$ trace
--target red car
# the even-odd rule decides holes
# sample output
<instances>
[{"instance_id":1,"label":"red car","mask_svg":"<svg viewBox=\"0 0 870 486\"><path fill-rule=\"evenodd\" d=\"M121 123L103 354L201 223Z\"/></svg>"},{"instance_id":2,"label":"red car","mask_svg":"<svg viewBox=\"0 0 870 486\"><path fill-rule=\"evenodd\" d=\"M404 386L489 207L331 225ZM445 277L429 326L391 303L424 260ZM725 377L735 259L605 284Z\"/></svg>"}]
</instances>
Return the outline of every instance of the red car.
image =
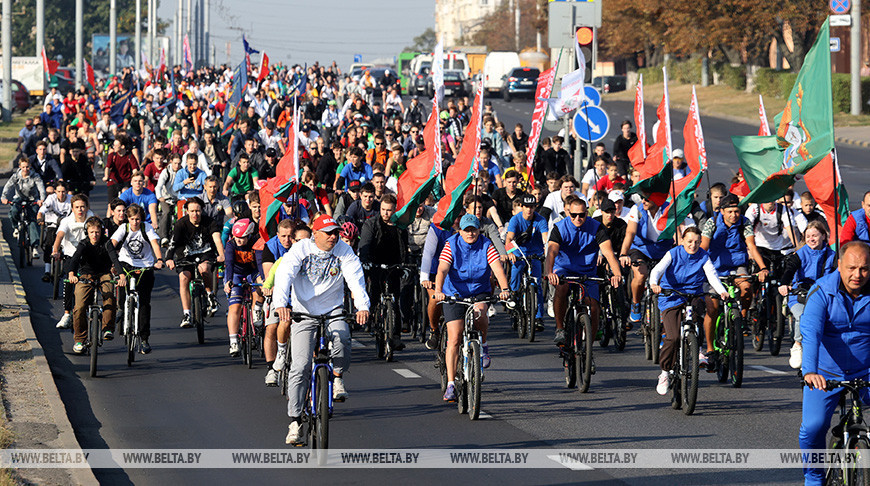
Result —
<instances>
[{"instance_id":1,"label":"red car","mask_svg":"<svg viewBox=\"0 0 870 486\"><path fill-rule=\"evenodd\" d=\"M31 104L29 92L23 84L16 80L12 80L12 106L10 108L13 112L17 110L23 113L31 107ZM2 89L2 81L0 81L0 89Z\"/></svg>"}]
</instances>

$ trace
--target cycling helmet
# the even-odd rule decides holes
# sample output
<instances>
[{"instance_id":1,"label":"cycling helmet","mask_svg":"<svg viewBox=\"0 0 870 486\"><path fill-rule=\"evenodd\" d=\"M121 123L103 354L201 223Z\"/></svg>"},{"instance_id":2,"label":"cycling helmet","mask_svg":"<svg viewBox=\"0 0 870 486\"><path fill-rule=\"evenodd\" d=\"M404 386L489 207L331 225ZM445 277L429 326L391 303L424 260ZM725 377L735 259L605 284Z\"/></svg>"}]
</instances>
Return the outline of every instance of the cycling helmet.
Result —
<instances>
[{"instance_id":1,"label":"cycling helmet","mask_svg":"<svg viewBox=\"0 0 870 486\"><path fill-rule=\"evenodd\" d=\"M232 236L239 238L244 238L254 233L256 226L254 222L247 218L239 219L233 224L232 231Z\"/></svg>"},{"instance_id":2,"label":"cycling helmet","mask_svg":"<svg viewBox=\"0 0 870 486\"><path fill-rule=\"evenodd\" d=\"M235 217L240 219L245 218L251 218L251 213L250 208L244 200L236 200L232 205L232 210Z\"/></svg>"},{"instance_id":3,"label":"cycling helmet","mask_svg":"<svg viewBox=\"0 0 870 486\"><path fill-rule=\"evenodd\" d=\"M341 225L340 232L340 237L353 241L359 237L357 226L352 222L346 222Z\"/></svg>"}]
</instances>

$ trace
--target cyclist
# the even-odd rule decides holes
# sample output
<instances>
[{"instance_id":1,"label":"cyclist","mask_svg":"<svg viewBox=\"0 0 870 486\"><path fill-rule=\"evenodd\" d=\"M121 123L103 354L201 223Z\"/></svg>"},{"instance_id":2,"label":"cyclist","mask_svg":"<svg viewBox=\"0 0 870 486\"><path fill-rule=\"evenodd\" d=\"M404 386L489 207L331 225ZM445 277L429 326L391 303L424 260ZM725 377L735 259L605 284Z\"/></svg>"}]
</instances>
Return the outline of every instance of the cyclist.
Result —
<instances>
[{"instance_id":1,"label":"cyclist","mask_svg":"<svg viewBox=\"0 0 870 486\"><path fill-rule=\"evenodd\" d=\"M176 176L182 167L182 159L180 154L173 154L170 158L170 163L160 174L155 189L155 194L158 199L160 208L160 214L158 226L158 233L161 237L161 243L164 245L168 243L172 230L171 219L176 211L176 202L179 196L173 187Z\"/></svg>"},{"instance_id":2,"label":"cyclist","mask_svg":"<svg viewBox=\"0 0 870 486\"><path fill-rule=\"evenodd\" d=\"M615 287L619 286L622 276L620 266L614 254L612 245L603 226L592 218L588 218L588 210L586 202L577 196L569 195L565 203L566 217L554 225L549 234L546 263L546 270L549 282L554 288L554 311L556 323L555 343L561 346L566 344L567 336L564 327L564 320L568 306L567 297L570 285L559 283L559 276L597 276L597 260L599 251L603 254L609 265L613 274L609 282ZM585 282L585 303L589 306L592 329L592 336L596 336L600 311L598 282Z\"/></svg>"},{"instance_id":3,"label":"cyclist","mask_svg":"<svg viewBox=\"0 0 870 486\"><path fill-rule=\"evenodd\" d=\"M195 196L199 196L204 190L204 182L207 175L203 170L197 167L198 161L196 154L186 154L185 169L177 171L172 187L177 194L179 199L187 199Z\"/></svg>"},{"instance_id":4,"label":"cyclist","mask_svg":"<svg viewBox=\"0 0 870 486\"><path fill-rule=\"evenodd\" d=\"M490 276L494 275L500 287L499 298L503 300L510 298L509 284L497 252L488 238L481 238L479 218L472 214L464 214L460 220L460 231L447 239L440 254L435 283L434 301L439 302L449 295L464 298L488 297L492 292ZM447 379L448 385L443 397L445 401L456 401L455 376L466 307L459 304L445 304L443 309L444 319L448 332L448 342L446 350ZM487 368L491 363L486 339L488 326L487 303L477 303L474 308L478 311L475 325L481 334L481 351L482 367Z\"/></svg>"},{"instance_id":5,"label":"cyclist","mask_svg":"<svg viewBox=\"0 0 870 486\"><path fill-rule=\"evenodd\" d=\"M51 279L50 271L51 267L50 262L51 250L55 237L59 221L69 215L71 210L71 199L65 181L56 183L54 193L47 196L44 203L40 207L36 216L37 224L45 226L44 232L43 245L44 275L41 280L48 283Z\"/></svg>"},{"instance_id":6,"label":"cyclist","mask_svg":"<svg viewBox=\"0 0 870 486\"><path fill-rule=\"evenodd\" d=\"M223 195L235 201L244 198L245 194L258 187L259 175L256 169L252 168L250 162L250 156L246 153L242 152L239 156L238 165L229 172L223 186Z\"/></svg>"},{"instance_id":7,"label":"cyclist","mask_svg":"<svg viewBox=\"0 0 870 486\"><path fill-rule=\"evenodd\" d=\"M146 212L145 221L153 227L156 232L159 227L157 216L157 199L154 193L145 187L146 181L144 173L138 170L134 170L131 179L131 187L122 192L118 197L128 206L137 205L143 208Z\"/></svg>"},{"instance_id":8,"label":"cyclist","mask_svg":"<svg viewBox=\"0 0 870 486\"><path fill-rule=\"evenodd\" d=\"M660 363L661 371L655 391L660 395L666 394L673 379L672 369L679 347L680 324L679 319L680 312L687 304L692 306L694 322L699 323L706 311L705 300L711 300L703 296L705 280L722 299L726 299L729 295L720 280L707 251L700 248L701 231L695 226L684 228L681 238L681 245L669 250L652 270L650 276L650 288L656 294L660 294L663 289L675 290L695 296L689 304L679 295L659 295L658 303L666 336L660 353Z\"/></svg>"},{"instance_id":9,"label":"cyclist","mask_svg":"<svg viewBox=\"0 0 870 486\"><path fill-rule=\"evenodd\" d=\"M64 273L68 272L66 265L69 259L74 255L77 245L86 235L85 224L88 218L95 215L89 209L89 204L87 196L80 194L71 197L71 214L60 221L52 249L52 258L64 258ZM71 311L73 310L74 290L72 283L64 283L64 314L55 327L61 329L68 329L71 325Z\"/></svg>"},{"instance_id":10,"label":"cyclist","mask_svg":"<svg viewBox=\"0 0 870 486\"><path fill-rule=\"evenodd\" d=\"M861 207L851 212L843 226L842 232L840 234L840 243L842 244L849 241L858 240L866 242L870 242L870 230L867 229L870 227L870 191L866 191L862 198Z\"/></svg>"},{"instance_id":11,"label":"cyclist","mask_svg":"<svg viewBox=\"0 0 870 486\"><path fill-rule=\"evenodd\" d=\"M266 276L262 289L263 295L271 297L274 284L274 275L273 268L277 269L276 264L291 247L296 229L293 221L288 219L278 222L275 236L265 242L262 251L261 263L262 274ZM278 357L277 331L279 322L273 312L269 312L265 320L264 351L268 370L265 380L266 386L278 386L278 373L283 366L285 361L283 356ZM286 334L283 341L284 345L283 351L286 351Z\"/></svg>"},{"instance_id":12,"label":"cyclist","mask_svg":"<svg viewBox=\"0 0 870 486\"><path fill-rule=\"evenodd\" d=\"M158 236L151 225L145 221L145 210L140 206L133 204L126 208L127 223L120 226L111 237L111 244L109 251L116 272L119 276L119 288L126 288L126 278L137 278L136 286L139 298L139 335L142 341L140 352L145 355L151 352L151 347L148 342L150 334L151 296L155 278L153 269L161 269L164 263L161 252ZM145 269L137 276L128 274L135 269Z\"/></svg>"},{"instance_id":13,"label":"cyclist","mask_svg":"<svg viewBox=\"0 0 870 486\"><path fill-rule=\"evenodd\" d=\"M126 220L126 216L125 212L126 208L126 204L120 199L117 198L109 203L110 216L103 219L103 226L106 232L107 237L111 237L121 224L122 225Z\"/></svg>"},{"instance_id":14,"label":"cyclist","mask_svg":"<svg viewBox=\"0 0 870 486\"><path fill-rule=\"evenodd\" d=\"M46 200L46 192L41 178L31 170L30 162L23 157L19 162L19 170L12 175L6 183L2 192L2 204L8 204L21 201L32 202L39 206ZM38 258L39 232L36 222L37 209L29 204L24 209L30 222L29 229L33 255ZM14 203L9 212L14 231L14 238L18 238L17 229L21 216L21 208Z\"/></svg>"},{"instance_id":15,"label":"cyclist","mask_svg":"<svg viewBox=\"0 0 870 486\"><path fill-rule=\"evenodd\" d=\"M720 277L732 274L749 276L749 256L760 268L758 276L760 282L764 282L769 272L757 247L753 230L747 219L740 214L738 196L730 193L720 200L718 215L708 219L702 230L701 247L708 252ZM713 346L713 317L718 315L719 303L715 298L707 302L709 308L704 321L707 349L707 359L708 371L715 371L715 352ZM753 293L751 282L747 279L738 279L735 284L739 290L742 312L744 318L750 306Z\"/></svg>"},{"instance_id":16,"label":"cyclist","mask_svg":"<svg viewBox=\"0 0 870 486\"><path fill-rule=\"evenodd\" d=\"M108 239L99 217L89 217L85 224L87 236L79 242L70 261L68 278L71 284L75 286L75 302L73 314L74 341L73 352L80 355L85 352L84 343L88 336L87 312L89 306L93 303L97 285L93 282L98 282L103 301L102 330L104 340L113 340L116 308L114 289L111 272L112 265L107 246ZM86 278L92 282L80 282L79 276ZM98 336L90 336L92 342L96 342Z\"/></svg>"},{"instance_id":17,"label":"cyclist","mask_svg":"<svg viewBox=\"0 0 870 486\"><path fill-rule=\"evenodd\" d=\"M197 196L185 200L185 210L187 214L176 222L167 252L166 264L170 270L177 269L179 277L179 289L182 303L183 317L180 327L189 328L193 326L190 315L191 298L188 286L193 275L187 264L186 268L176 265L175 259L184 259L186 263L192 263L193 258L200 257L199 270L203 277L210 307L210 313L215 313L219 306L212 288L211 270L212 264L216 257L219 263L224 261L224 249L220 239L220 228L213 220L203 215L202 208L204 204Z\"/></svg>"},{"instance_id":18,"label":"cyclist","mask_svg":"<svg viewBox=\"0 0 870 486\"><path fill-rule=\"evenodd\" d=\"M276 270L272 304L281 322L291 322L291 305L296 311L312 314L320 314L341 308L344 300L344 283L350 288L357 309L356 322L363 326L368 319L370 301L365 289L364 276L360 262L349 246L339 239L339 227L333 218L322 214L313 224L314 237L297 242L282 258ZM304 319L291 325L292 354L288 380L288 414L290 421L288 433L285 440L286 444L296 444L299 439L306 388L311 368L311 358L314 350L317 325L314 320ZM351 344L350 333L346 320L335 320L330 322L327 329L332 345L331 354L334 367L333 398L339 400L348 397L342 376L350 364Z\"/></svg>"},{"instance_id":19,"label":"cyclist","mask_svg":"<svg viewBox=\"0 0 870 486\"><path fill-rule=\"evenodd\" d=\"M254 250L254 245L259 237L256 231L256 225L248 218L237 219L233 225L232 232L232 237L226 244L224 251L226 265L225 266L224 289L228 297L229 308L227 318L229 336L230 356L238 357L241 351L238 341L238 336L244 295L243 290L239 285L244 281L251 283L258 282L262 283L264 276L261 271L262 263L262 250ZM262 321L262 297L258 290L254 292L253 321Z\"/></svg>"},{"instance_id":20,"label":"cyclist","mask_svg":"<svg viewBox=\"0 0 870 486\"><path fill-rule=\"evenodd\" d=\"M442 314L441 305L434 300L434 284L438 266L439 257L448 238L459 231L460 217L455 218L453 225L445 230L433 222L430 226L423 249L420 268L420 283L427 291L429 298L427 309L430 331L430 336L425 344L427 348L433 350L439 347L439 338L437 327Z\"/></svg>"},{"instance_id":21,"label":"cyclist","mask_svg":"<svg viewBox=\"0 0 870 486\"><path fill-rule=\"evenodd\" d=\"M544 242L548 240L549 229L545 218L536 212L537 200L532 194L524 194L521 199L522 211L511 218L507 224L506 246L510 247L512 242L518 246L527 257L538 256L544 256ZM511 290L515 292L519 289L522 271L524 272L526 263L521 260L516 260L513 265L510 281ZM538 331L544 331L543 321L544 303L542 286L538 285L537 294L538 292L537 309L535 313L535 326ZM531 258L530 262L533 276L540 281L542 274L542 262Z\"/></svg>"},{"instance_id":22,"label":"cyclist","mask_svg":"<svg viewBox=\"0 0 870 486\"><path fill-rule=\"evenodd\" d=\"M232 217L231 205L229 199L219 192L218 187L218 177L213 174L206 177L204 184L204 190L200 197L204 203L203 211L205 215L216 221L219 225L223 224L225 217Z\"/></svg>"},{"instance_id":23,"label":"cyclist","mask_svg":"<svg viewBox=\"0 0 870 486\"><path fill-rule=\"evenodd\" d=\"M808 386L803 388L803 401L802 420L799 436L800 449L825 450L827 431L843 390L839 389L829 390L826 384L828 378L847 380L858 378L866 379L870 365L870 297L867 284L870 273L870 247L865 242L854 241L845 243L841 248L838 270L819 279L810 291L801 321L801 330L803 345L802 373ZM805 484L822 485L826 470L820 468L804 468ZM862 400L866 402L870 399L870 394L865 388L862 392Z\"/></svg>"},{"instance_id":24,"label":"cyclist","mask_svg":"<svg viewBox=\"0 0 870 486\"><path fill-rule=\"evenodd\" d=\"M827 226L821 221L817 220L808 223L804 236L806 244L786 258L784 265L782 284L778 289L781 295L788 299L788 305L794 319L794 343L791 349L789 363L792 368L797 369L801 368L802 354L802 340L800 328L801 318L807 298L794 295L789 296L788 291L794 288L809 290L813 283L822 277L834 271L836 266L835 252L827 245L828 237Z\"/></svg>"},{"instance_id":25,"label":"cyclist","mask_svg":"<svg viewBox=\"0 0 870 486\"><path fill-rule=\"evenodd\" d=\"M343 241L350 246L355 253L357 252L357 248L359 240L359 231L357 227L352 221L346 221L341 224L340 232L340 236Z\"/></svg>"},{"instance_id":26,"label":"cyclist","mask_svg":"<svg viewBox=\"0 0 870 486\"><path fill-rule=\"evenodd\" d=\"M780 277L777 273L780 269L782 258L785 254L793 252L797 245L799 238L795 233L798 229L792 226L792 221L795 219L791 209L782 203L769 202L760 204L750 204L746 211L745 216L753 229L756 245L765 261L767 267L771 269L773 278Z\"/></svg>"}]
</instances>

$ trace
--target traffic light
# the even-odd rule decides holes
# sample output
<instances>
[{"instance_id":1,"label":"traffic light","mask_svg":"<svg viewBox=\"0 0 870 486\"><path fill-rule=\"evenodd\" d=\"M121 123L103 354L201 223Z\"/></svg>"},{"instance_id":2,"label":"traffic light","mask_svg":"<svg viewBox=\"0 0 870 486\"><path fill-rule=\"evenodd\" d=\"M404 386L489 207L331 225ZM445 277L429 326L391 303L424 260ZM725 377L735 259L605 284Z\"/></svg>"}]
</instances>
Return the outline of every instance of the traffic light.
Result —
<instances>
[{"instance_id":1,"label":"traffic light","mask_svg":"<svg viewBox=\"0 0 870 486\"><path fill-rule=\"evenodd\" d=\"M592 79L592 73L597 57L597 29L593 26L575 26L575 41L582 52L585 59L585 74L584 83L590 83Z\"/></svg>"}]
</instances>

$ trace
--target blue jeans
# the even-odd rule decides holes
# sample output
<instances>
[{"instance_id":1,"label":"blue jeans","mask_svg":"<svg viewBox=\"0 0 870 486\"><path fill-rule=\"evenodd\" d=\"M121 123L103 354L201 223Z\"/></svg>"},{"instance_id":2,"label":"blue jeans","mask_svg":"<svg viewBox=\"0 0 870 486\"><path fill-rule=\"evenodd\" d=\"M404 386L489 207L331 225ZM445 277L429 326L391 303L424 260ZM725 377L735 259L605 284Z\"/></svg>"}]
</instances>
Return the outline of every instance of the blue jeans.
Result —
<instances>
[{"instance_id":1,"label":"blue jeans","mask_svg":"<svg viewBox=\"0 0 870 486\"><path fill-rule=\"evenodd\" d=\"M30 222L28 227L31 245L33 247L37 247L39 243L39 229L36 221L37 207L34 205L30 204L23 208ZM15 199L10 209L10 218L15 229L17 229L22 213L22 208L17 204L21 200Z\"/></svg>"},{"instance_id":2,"label":"blue jeans","mask_svg":"<svg viewBox=\"0 0 870 486\"><path fill-rule=\"evenodd\" d=\"M533 277L538 278L537 294L538 292L536 318L543 318L544 307L544 303L541 278L542 276L542 262L538 260L531 260L531 269ZM526 264L524 260L518 259L513 265L510 281L510 289L515 292L520 288L521 276L524 271L525 273Z\"/></svg>"}]
</instances>

